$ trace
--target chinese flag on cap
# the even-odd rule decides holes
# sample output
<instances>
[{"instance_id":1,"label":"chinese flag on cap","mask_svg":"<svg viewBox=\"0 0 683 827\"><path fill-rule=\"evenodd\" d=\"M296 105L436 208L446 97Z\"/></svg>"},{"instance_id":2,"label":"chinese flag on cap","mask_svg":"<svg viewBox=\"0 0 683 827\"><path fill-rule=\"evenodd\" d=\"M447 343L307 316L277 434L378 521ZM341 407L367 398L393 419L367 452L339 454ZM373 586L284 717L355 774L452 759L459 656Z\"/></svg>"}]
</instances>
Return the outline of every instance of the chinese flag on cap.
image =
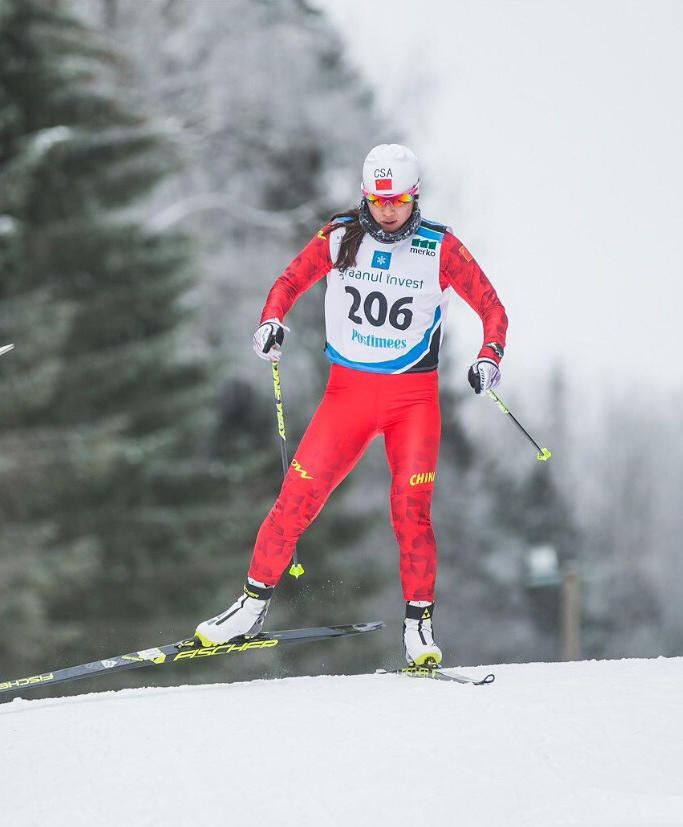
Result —
<instances>
[{"instance_id":1,"label":"chinese flag on cap","mask_svg":"<svg viewBox=\"0 0 683 827\"><path fill-rule=\"evenodd\" d=\"M375 179L375 187L377 191L384 190L392 190L392 178L381 178L379 179Z\"/></svg>"}]
</instances>

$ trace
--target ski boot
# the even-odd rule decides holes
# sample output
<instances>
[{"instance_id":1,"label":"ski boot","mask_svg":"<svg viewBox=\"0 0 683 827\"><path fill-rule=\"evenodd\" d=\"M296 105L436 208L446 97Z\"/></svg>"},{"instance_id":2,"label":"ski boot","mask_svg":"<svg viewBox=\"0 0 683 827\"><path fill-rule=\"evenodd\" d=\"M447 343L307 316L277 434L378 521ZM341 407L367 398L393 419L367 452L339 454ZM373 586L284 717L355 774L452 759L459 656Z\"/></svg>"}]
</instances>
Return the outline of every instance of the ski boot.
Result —
<instances>
[{"instance_id":1,"label":"ski boot","mask_svg":"<svg viewBox=\"0 0 683 827\"><path fill-rule=\"evenodd\" d=\"M218 615L199 624L195 632L195 637L205 646L213 646L225 643L239 636L255 636L261 631L273 592L275 587L259 583L248 578L244 588L244 592L235 603Z\"/></svg>"},{"instance_id":2,"label":"ski boot","mask_svg":"<svg viewBox=\"0 0 683 827\"><path fill-rule=\"evenodd\" d=\"M434 604L427 601L408 601L406 605L406 612L403 632L406 657L408 664L412 666L434 668L438 667L442 659L442 652L435 642L433 636L432 620L434 609Z\"/></svg>"}]
</instances>

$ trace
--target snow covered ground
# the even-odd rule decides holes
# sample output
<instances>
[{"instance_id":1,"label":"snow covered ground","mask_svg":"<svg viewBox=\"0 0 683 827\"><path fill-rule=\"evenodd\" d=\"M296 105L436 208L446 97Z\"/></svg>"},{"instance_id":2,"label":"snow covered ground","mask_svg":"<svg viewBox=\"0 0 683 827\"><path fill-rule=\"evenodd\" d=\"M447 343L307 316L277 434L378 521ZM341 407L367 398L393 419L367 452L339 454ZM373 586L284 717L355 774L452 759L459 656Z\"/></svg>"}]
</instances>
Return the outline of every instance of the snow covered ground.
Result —
<instances>
[{"instance_id":1,"label":"snow covered ground","mask_svg":"<svg viewBox=\"0 0 683 827\"><path fill-rule=\"evenodd\" d=\"M0 706L0 825L53 825L119 827L126 825L307 825L448 824L477 827L573 825L683 825L683 658L669 659L495 666L496 683L478 687L383 675L312 677L164 689L155 688L98 693L53 700L16 699ZM468 671L484 675L484 667Z\"/></svg>"}]
</instances>

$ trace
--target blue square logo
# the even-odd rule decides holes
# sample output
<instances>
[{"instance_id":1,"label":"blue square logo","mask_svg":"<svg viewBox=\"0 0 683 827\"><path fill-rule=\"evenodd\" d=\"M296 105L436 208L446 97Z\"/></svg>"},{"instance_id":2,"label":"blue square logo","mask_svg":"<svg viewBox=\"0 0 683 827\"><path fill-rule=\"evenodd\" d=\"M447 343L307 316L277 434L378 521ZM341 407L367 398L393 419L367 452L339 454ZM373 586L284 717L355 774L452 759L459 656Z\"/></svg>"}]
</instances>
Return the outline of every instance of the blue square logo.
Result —
<instances>
[{"instance_id":1,"label":"blue square logo","mask_svg":"<svg viewBox=\"0 0 683 827\"><path fill-rule=\"evenodd\" d=\"M381 269L389 269L392 253L388 253L376 250L373 255L371 267Z\"/></svg>"}]
</instances>

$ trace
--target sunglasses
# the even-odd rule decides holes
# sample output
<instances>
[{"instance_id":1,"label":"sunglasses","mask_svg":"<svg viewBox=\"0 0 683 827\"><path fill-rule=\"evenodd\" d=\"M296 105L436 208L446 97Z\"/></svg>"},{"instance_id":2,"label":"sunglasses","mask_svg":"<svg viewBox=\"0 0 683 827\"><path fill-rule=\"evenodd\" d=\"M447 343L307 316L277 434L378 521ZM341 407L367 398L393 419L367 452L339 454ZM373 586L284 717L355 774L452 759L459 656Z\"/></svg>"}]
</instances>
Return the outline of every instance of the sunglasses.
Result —
<instances>
[{"instance_id":1,"label":"sunglasses","mask_svg":"<svg viewBox=\"0 0 683 827\"><path fill-rule=\"evenodd\" d=\"M392 196L385 196L369 192L363 188L363 194L369 203L375 206L382 207L389 203L395 207L411 203L415 200L416 194L416 189L415 187L407 192Z\"/></svg>"}]
</instances>

